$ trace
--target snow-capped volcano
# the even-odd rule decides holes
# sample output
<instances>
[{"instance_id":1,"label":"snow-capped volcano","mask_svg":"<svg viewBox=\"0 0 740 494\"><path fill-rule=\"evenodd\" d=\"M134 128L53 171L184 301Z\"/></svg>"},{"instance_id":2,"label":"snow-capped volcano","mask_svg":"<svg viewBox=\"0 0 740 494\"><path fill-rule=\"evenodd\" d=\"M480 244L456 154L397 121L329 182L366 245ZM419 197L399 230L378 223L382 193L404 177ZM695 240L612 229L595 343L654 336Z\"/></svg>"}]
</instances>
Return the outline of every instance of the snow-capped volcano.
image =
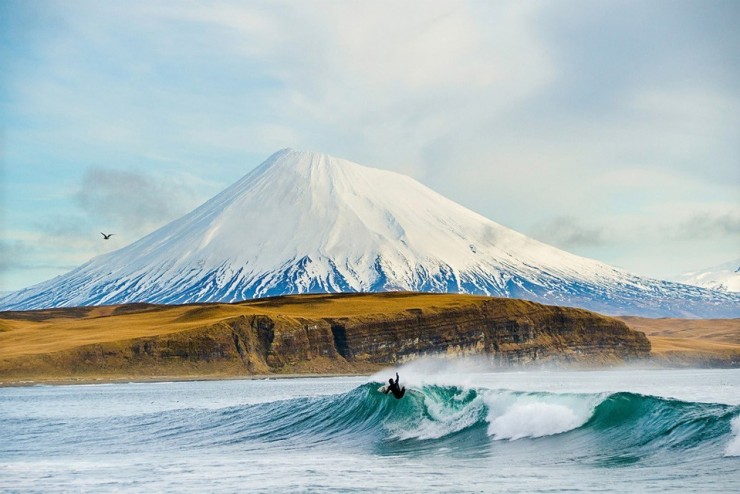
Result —
<instances>
[{"instance_id":1,"label":"snow-capped volcano","mask_svg":"<svg viewBox=\"0 0 740 494\"><path fill-rule=\"evenodd\" d=\"M124 248L95 258L69 273L0 299L0 309L25 309L134 302L172 303L230 301L292 293L401 290L476 293L529 299L554 304L578 306L612 314L740 316L740 296L639 277L590 259L575 256L517 233L459 205L404 175L363 166L323 154L288 150L279 151L246 176L192 212Z\"/></svg>"}]
</instances>

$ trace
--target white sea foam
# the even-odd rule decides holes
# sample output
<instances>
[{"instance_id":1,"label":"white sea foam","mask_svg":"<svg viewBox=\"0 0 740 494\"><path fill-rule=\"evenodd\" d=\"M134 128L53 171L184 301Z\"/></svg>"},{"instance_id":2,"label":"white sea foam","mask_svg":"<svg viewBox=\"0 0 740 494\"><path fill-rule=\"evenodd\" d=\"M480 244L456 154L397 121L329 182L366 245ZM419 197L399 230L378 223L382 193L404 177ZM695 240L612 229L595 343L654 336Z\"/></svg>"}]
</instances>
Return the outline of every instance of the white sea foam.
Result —
<instances>
[{"instance_id":1,"label":"white sea foam","mask_svg":"<svg viewBox=\"0 0 740 494\"><path fill-rule=\"evenodd\" d=\"M725 452L725 456L729 456L736 457L740 456L740 416L733 418L732 425L732 431L734 436L730 442L727 446Z\"/></svg>"},{"instance_id":2,"label":"white sea foam","mask_svg":"<svg viewBox=\"0 0 740 494\"><path fill-rule=\"evenodd\" d=\"M576 428L585 422L573 412L574 411L562 405L543 403L530 403L522 405L515 405L503 415L492 419L488 429L489 435L496 439L507 439L514 440L526 437L539 437L561 433Z\"/></svg>"},{"instance_id":3,"label":"white sea foam","mask_svg":"<svg viewBox=\"0 0 740 494\"><path fill-rule=\"evenodd\" d=\"M557 434L578 428L587 422L592 415L595 405L602 399L597 396L524 394L518 394L507 392L490 392L485 395L485 401L488 407L487 421L489 422L488 433L492 438L499 440L515 440L523 438L534 438Z\"/></svg>"},{"instance_id":4,"label":"white sea foam","mask_svg":"<svg viewBox=\"0 0 740 494\"><path fill-rule=\"evenodd\" d=\"M414 427L401 428L393 433L397 439L437 439L465 429L475 424L482 417L484 404L481 398L477 397L461 408L454 406L460 397L456 397L450 402L443 402L430 397L424 397L424 405L429 417L423 416Z\"/></svg>"}]
</instances>

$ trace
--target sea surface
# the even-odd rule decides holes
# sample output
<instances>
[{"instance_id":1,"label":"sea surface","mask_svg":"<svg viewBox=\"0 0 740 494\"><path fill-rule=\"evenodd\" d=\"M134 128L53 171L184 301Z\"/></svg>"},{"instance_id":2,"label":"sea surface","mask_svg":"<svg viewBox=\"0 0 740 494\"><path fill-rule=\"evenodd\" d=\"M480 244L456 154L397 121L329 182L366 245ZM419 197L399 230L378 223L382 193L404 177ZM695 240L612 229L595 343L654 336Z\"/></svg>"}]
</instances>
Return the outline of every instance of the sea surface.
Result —
<instances>
[{"instance_id":1,"label":"sea surface","mask_svg":"<svg viewBox=\"0 0 740 494\"><path fill-rule=\"evenodd\" d=\"M181 492L361 492L365 493L490 492L740 492L740 370L647 370L494 372L453 362L423 361L367 377L140 383L0 388L0 492ZM397 370L408 392L401 401L377 392L380 385Z\"/></svg>"}]
</instances>

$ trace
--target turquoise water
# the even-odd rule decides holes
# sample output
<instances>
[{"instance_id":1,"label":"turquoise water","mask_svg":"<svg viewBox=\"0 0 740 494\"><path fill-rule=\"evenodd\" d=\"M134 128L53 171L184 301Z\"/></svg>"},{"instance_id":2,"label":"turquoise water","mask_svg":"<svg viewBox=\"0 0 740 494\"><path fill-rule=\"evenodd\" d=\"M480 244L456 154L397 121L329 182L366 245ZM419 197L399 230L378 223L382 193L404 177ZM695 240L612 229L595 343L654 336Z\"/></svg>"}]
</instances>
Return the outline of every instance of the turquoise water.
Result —
<instances>
[{"instance_id":1,"label":"turquoise water","mask_svg":"<svg viewBox=\"0 0 740 494\"><path fill-rule=\"evenodd\" d=\"M634 492L738 492L740 488L740 370L620 370L593 372L480 372L469 366L423 361L400 369L402 381L410 390L400 402L377 391L392 370L371 377L121 384L0 388L0 489L4 492Z\"/></svg>"}]
</instances>

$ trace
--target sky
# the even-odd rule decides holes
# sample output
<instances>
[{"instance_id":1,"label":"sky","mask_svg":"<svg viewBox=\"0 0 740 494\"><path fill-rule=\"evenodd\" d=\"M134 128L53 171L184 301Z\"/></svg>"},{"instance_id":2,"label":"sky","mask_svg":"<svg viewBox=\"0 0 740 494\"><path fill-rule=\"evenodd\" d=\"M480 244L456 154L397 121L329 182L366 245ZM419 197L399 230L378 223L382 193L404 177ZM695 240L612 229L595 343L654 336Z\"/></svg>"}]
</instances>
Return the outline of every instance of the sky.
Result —
<instances>
[{"instance_id":1,"label":"sky","mask_svg":"<svg viewBox=\"0 0 740 494\"><path fill-rule=\"evenodd\" d=\"M453 200L497 222L552 245L650 277L665 278L740 258L740 28L740 2L734 1L387 1L75 1L0 0L0 291L17 290L67 272L95 256L124 246L196 207L256 167L273 152L286 147L327 153L369 166L402 172ZM104 241L100 232L116 234Z\"/></svg>"}]
</instances>

